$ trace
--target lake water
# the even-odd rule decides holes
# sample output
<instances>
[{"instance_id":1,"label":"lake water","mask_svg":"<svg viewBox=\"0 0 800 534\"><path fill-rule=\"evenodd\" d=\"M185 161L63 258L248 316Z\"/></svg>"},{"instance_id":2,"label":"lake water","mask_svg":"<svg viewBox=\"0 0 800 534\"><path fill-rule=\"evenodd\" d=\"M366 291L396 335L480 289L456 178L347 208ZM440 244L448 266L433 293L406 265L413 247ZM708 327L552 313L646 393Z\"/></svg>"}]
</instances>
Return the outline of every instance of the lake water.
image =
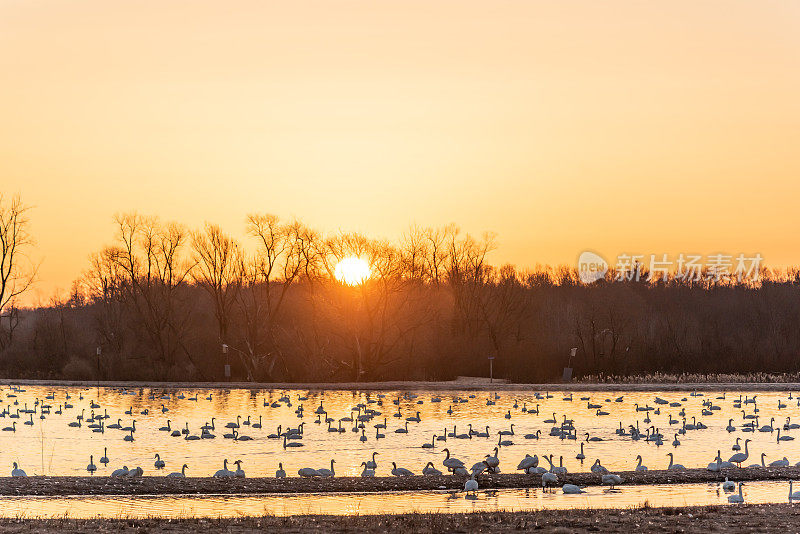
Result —
<instances>
[{"instance_id":1,"label":"lake water","mask_svg":"<svg viewBox=\"0 0 800 534\"><path fill-rule=\"evenodd\" d=\"M768 425L773 417L775 429L783 426L787 417L800 424L800 408L794 394L773 392L743 393L746 398L757 394L757 403L733 407L740 394L706 392L702 397L680 392L603 393L574 391L570 401L557 391L549 398L535 398L535 392L474 393L462 391L405 393L401 392L226 390L173 390L43 387L25 386L23 391L0 388L0 429L16 424L16 432L0 431L0 465L8 476L14 461L30 475L87 475L86 467L92 454L100 477L121 466L142 466L146 476L161 476L188 464L187 476L209 476L222 467L222 459L240 460L248 476L274 476L279 461L291 477L302 467L327 468L335 458L336 475L358 476L363 462L377 451L377 475L389 476L392 461L418 474L429 460L441 469L445 446L468 466L483 459L497 445L499 431L509 431L514 424L514 435L502 436L514 444L500 448L500 471L512 472L524 454L551 454L572 472L587 471L597 457L610 470L632 470L637 454L651 470L668 466L667 452L674 452L675 462L690 467L705 467L721 448L724 460L730 457L735 438L751 438L749 463L759 463L762 451L769 462L786 456L792 464L800 460L799 441L777 441L777 432L743 432L744 416L758 415L758 426ZM364 442L349 420L341 423L344 432L330 432L314 413L321 404L338 429L340 418L352 417L358 403L383 414L365 423ZM664 434L664 445L615 434L620 422L625 426L656 427ZM186 440L158 430L168 422L173 429L188 428L192 435L200 435L200 427L215 417L215 439ZM87 423L92 414L109 414L105 426L121 421L121 427L136 425L133 442L123 441L128 432L106 428L103 433L91 431ZM303 447L284 449L282 439L268 439L278 428L296 427L304 422ZM436 433L468 434L469 424L490 436L437 441L434 449L420 448ZM558 421L573 419L578 440L550 436L553 413ZM261 430L242 423L238 433L252 437L248 442L223 438L226 423L238 421L262 422ZM682 423L681 409L689 422L702 421L707 428L678 434L679 446L672 446L675 435ZM421 422L408 422L408 433L395 433L419 411ZM379 431L387 437L377 440L374 425L385 421L388 428ZM167 464L162 472L153 467L156 452ZM660 408L660 414L636 410L636 405ZM682 406L656 405L656 396ZM111 463L106 467L98 462L106 449ZM715 409L703 415L703 401L711 401ZM575 459L583 441L586 460ZM605 441L584 441L586 432ZM600 417L588 404L602 405ZM524 406L534 409L539 406L539 413L522 412ZM42 416L42 404L51 405L50 412ZM781 433L793 437L800 434L797 429ZM524 439L539 430L541 439ZM82 414L81 427L70 426ZM731 418L736 432L725 430ZM286 395L292 402L277 402ZM295 411L304 406L302 418Z\"/></svg>"}]
</instances>

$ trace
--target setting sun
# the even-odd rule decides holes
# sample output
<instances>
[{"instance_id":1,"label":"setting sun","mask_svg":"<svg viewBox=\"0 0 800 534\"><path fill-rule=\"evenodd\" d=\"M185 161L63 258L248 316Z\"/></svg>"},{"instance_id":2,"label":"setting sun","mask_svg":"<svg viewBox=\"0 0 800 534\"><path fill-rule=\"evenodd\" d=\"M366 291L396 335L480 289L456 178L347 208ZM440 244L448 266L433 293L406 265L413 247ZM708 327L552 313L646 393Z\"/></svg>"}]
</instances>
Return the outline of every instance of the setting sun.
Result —
<instances>
[{"instance_id":1,"label":"setting sun","mask_svg":"<svg viewBox=\"0 0 800 534\"><path fill-rule=\"evenodd\" d=\"M354 256L343 259L336 265L334 275L337 280L348 285L356 285L360 284L370 277L371 272L368 263L362 259Z\"/></svg>"}]
</instances>

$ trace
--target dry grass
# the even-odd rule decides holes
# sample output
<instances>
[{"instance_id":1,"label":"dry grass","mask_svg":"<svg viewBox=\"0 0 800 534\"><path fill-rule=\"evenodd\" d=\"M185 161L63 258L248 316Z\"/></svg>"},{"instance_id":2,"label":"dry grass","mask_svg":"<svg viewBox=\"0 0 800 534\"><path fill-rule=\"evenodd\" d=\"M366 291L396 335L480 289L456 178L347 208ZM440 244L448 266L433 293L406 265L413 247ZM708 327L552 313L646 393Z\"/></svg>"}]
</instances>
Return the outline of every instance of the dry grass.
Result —
<instances>
[{"instance_id":1,"label":"dry grass","mask_svg":"<svg viewBox=\"0 0 800 534\"><path fill-rule=\"evenodd\" d=\"M577 384L592 383L607 384L732 384L795 384L800 382L800 373L780 373L776 374L766 373L724 374L708 374L686 373L677 374L671 373L655 373L651 374L625 376L613 375L588 375L575 382Z\"/></svg>"},{"instance_id":2,"label":"dry grass","mask_svg":"<svg viewBox=\"0 0 800 534\"><path fill-rule=\"evenodd\" d=\"M657 508L645 507L621 510L580 510L525 512L486 512L466 514L417 514L366 516L300 516L281 518L269 516L256 518L163 520L155 519L127 520L73 520L67 519L33 520L20 519L0 520L0 533L22 533L39 532L48 534L57 532L116 533L146 533L169 532L175 534L194 534L198 532L280 532L284 534L307 532L363 532L370 533L403 532L435 533L450 532L516 532L532 530L551 533L594 532L757 532L761 533L796 532L800 523L800 507L784 504L771 505L711 506L683 508Z\"/></svg>"}]
</instances>

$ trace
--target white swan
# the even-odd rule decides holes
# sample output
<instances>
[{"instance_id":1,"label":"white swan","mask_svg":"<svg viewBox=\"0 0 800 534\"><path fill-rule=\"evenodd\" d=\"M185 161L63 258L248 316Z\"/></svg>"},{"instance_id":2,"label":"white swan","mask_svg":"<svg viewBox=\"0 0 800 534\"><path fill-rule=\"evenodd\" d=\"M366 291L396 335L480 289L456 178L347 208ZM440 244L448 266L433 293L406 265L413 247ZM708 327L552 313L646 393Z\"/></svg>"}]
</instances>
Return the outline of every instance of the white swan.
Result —
<instances>
[{"instance_id":1,"label":"white swan","mask_svg":"<svg viewBox=\"0 0 800 534\"><path fill-rule=\"evenodd\" d=\"M241 465L242 461L241 460L237 460L233 463L237 465L237 469L234 473L235 478L245 478L245 472L241 469Z\"/></svg>"},{"instance_id":2,"label":"white swan","mask_svg":"<svg viewBox=\"0 0 800 534\"><path fill-rule=\"evenodd\" d=\"M366 462L362 462L360 466L364 466L360 476L363 478L370 478L375 476L375 470L371 469L366 466Z\"/></svg>"},{"instance_id":3,"label":"white swan","mask_svg":"<svg viewBox=\"0 0 800 534\"><path fill-rule=\"evenodd\" d=\"M751 440L746 438L745 443L745 451L737 453L733 455L729 458L729 462L739 465L743 462L747 460L749 456L748 445Z\"/></svg>"},{"instance_id":4,"label":"white swan","mask_svg":"<svg viewBox=\"0 0 800 534\"><path fill-rule=\"evenodd\" d=\"M218 478L229 478L234 476L234 472L229 470L227 467L228 460L224 458L223 465L223 469L219 470L214 473L213 477Z\"/></svg>"},{"instance_id":5,"label":"white swan","mask_svg":"<svg viewBox=\"0 0 800 534\"><path fill-rule=\"evenodd\" d=\"M728 497L728 502L731 503L743 503L744 501L743 495L742 492L742 486L745 484L741 482L738 485L739 493Z\"/></svg>"},{"instance_id":6,"label":"white swan","mask_svg":"<svg viewBox=\"0 0 800 534\"><path fill-rule=\"evenodd\" d=\"M174 472L167 475L165 476L168 478L185 478L185 471L188 467L187 464L183 464L182 468L180 472Z\"/></svg>"},{"instance_id":7,"label":"white swan","mask_svg":"<svg viewBox=\"0 0 800 534\"><path fill-rule=\"evenodd\" d=\"M303 443L296 441L289 442L287 441L287 437L288 436L284 435L283 447L286 448L293 447L291 448L303 447L304 445Z\"/></svg>"},{"instance_id":8,"label":"white swan","mask_svg":"<svg viewBox=\"0 0 800 534\"><path fill-rule=\"evenodd\" d=\"M642 465L642 459L641 455L637 455L636 460L637 460L637 464L635 468L635 471L640 472L647 472L648 468L644 465Z\"/></svg>"},{"instance_id":9,"label":"white swan","mask_svg":"<svg viewBox=\"0 0 800 534\"><path fill-rule=\"evenodd\" d=\"M723 491L734 491L736 487L736 484L732 481L730 481L726 476L724 483L723 481L722 487Z\"/></svg>"},{"instance_id":10,"label":"white swan","mask_svg":"<svg viewBox=\"0 0 800 534\"><path fill-rule=\"evenodd\" d=\"M496 446L494 449L494 455L486 455L484 462L492 472L495 472L496 468L499 466L498 449Z\"/></svg>"},{"instance_id":11,"label":"white swan","mask_svg":"<svg viewBox=\"0 0 800 534\"><path fill-rule=\"evenodd\" d=\"M584 493L586 492L579 487L579 486L572 484L564 484L562 487L562 492L565 494L579 494Z\"/></svg>"},{"instance_id":12,"label":"white swan","mask_svg":"<svg viewBox=\"0 0 800 534\"><path fill-rule=\"evenodd\" d=\"M128 477L141 477L143 474L143 470L141 467L137 467L132 470L129 470L127 474Z\"/></svg>"},{"instance_id":13,"label":"white swan","mask_svg":"<svg viewBox=\"0 0 800 534\"><path fill-rule=\"evenodd\" d=\"M673 463L673 454L668 452L667 456L669 456L670 460L670 462L667 468L669 470L686 470L685 466L681 464L677 464Z\"/></svg>"},{"instance_id":14,"label":"white swan","mask_svg":"<svg viewBox=\"0 0 800 534\"><path fill-rule=\"evenodd\" d=\"M298 475L301 477L306 478L310 478L318 476L317 470L312 468L304 467L306 468L300 468L298 471Z\"/></svg>"},{"instance_id":15,"label":"white swan","mask_svg":"<svg viewBox=\"0 0 800 534\"><path fill-rule=\"evenodd\" d=\"M372 469L376 469L377 467L375 456L379 454L378 452L373 452L372 454L372 458L371 460L366 462L366 467Z\"/></svg>"},{"instance_id":16,"label":"white swan","mask_svg":"<svg viewBox=\"0 0 800 534\"><path fill-rule=\"evenodd\" d=\"M525 458L520 461L517 467L517 470L524 470L527 474L530 469L537 468L539 461L538 455L531 456L526 454Z\"/></svg>"},{"instance_id":17,"label":"white swan","mask_svg":"<svg viewBox=\"0 0 800 534\"><path fill-rule=\"evenodd\" d=\"M124 477L128 475L129 471L127 467L128 466L123 466L122 468L114 470L111 474L110 476L113 477Z\"/></svg>"},{"instance_id":18,"label":"white swan","mask_svg":"<svg viewBox=\"0 0 800 534\"><path fill-rule=\"evenodd\" d=\"M442 464L450 470L452 470L458 467L465 467L463 461L456 458L450 456L450 452L448 448L444 448L442 452L445 452L447 456L443 461Z\"/></svg>"},{"instance_id":19,"label":"white swan","mask_svg":"<svg viewBox=\"0 0 800 534\"><path fill-rule=\"evenodd\" d=\"M584 448L584 442L581 442L580 453L576 455L576 459L581 460L581 461L585 459Z\"/></svg>"},{"instance_id":20,"label":"white swan","mask_svg":"<svg viewBox=\"0 0 800 534\"><path fill-rule=\"evenodd\" d=\"M615 486L623 483L624 479L618 475L614 474L606 474L601 476L601 485L609 485L613 489Z\"/></svg>"},{"instance_id":21,"label":"white swan","mask_svg":"<svg viewBox=\"0 0 800 534\"><path fill-rule=\"evenodd\" d=\"M606 468L600 464L600 460L596 459L595 463L592 465L590 469L593 473L598 474L608 474L608 472L607 468Z\"/></svg>"},{"instance_id":22,"label":"white swan","mask_svg":"<svg viewBox=\"0 0 800 534\"><path fill-rule=\"evenodd\" d=\"M542 474L542 487L545 488L549 485L553 485L558 483L558 478L556 474L551 472L547 472Z\"/></svg>"},{"instance_id":23,"label":"white swan","mask_svg":"<svg viewBox=\"0 0 800 534\"><path fill-rule=\"evenodd\" d=\"M412 476L413 472L405 468L400 467L400 468L397 467L395 462L392 462L393 470L392 468L391 474L394 476Z\"/></svg>"},{"instance_id":24,"label":"white swan","mask_svg":"<svg viewBox=\"0 0 800 534\"><path fill-rule=\"evenodd\" d=\"M97 470L96 466L93 462L93 457L94 456L90 455L90 461L86 468L86 470L92 474Z\"/></svg>"},{"instance_id":25,"label":"white swan","mask_svg":"<svg viewBox=\"0 0 800 534\"><path fill-rule=\"evenodd\" d=\"M422 472L423 475L437 476L442 475L441 471L435 468L433 462L429 461L423 469Z\"/></svg>"},{"instance_id":26,"label":"white swan","mask_svg":"<svg viewBox=\"0 0 800 534\"><path fill-rule=\"evenodd\" d=\"M800 500L800 491L796 492L791 491L793 490L792 486L793 482L794 481L790 480L789 487L789 493L788 498L790 501L795 500Z\"/></svg>"},{"instance_id":27,"label":"white swan","mask_svg":"<svg viewBox=\"0 0 800 534\"><path fill-rule=\"evenodd\" d=\"M331 466L330 469L323 468L317 470L318 476L325 477L333 477L335 476L335 472L334 467L335 460L332 459L330 463Z\"/></svg>"},{"instance_id":28,"label":"white swan","mask_svg":"<svg viewBox=\"0 0 800 534\"><path fill-rule=\"evenodd\" d=\"M13 468L12 466L11 476L14 477L27 477L26 473L21 469L18 466L17 462L13 462Z\"/></svg>"},{"instance_id":29,"label":"white swan","mask_svg":"<svg viewBox=\"0 0 800 534\"><path fill-rule=\"evenodd\" d=\"M473 474L470 479L466 480L464 487L464 491L469 494L470 492L474 496L479 488L478 483L475 479L475 475Z\"/></svg>"},{"instance_id":30,"label":"white swan","mask_svg":"<svg viewBox=\"0 0 800 534\"><path fill-rule=\"evenodd\" d=\"M276 478L286 478L286 473L283 468L282 463L283 462L279 462L279 467L275 475Z\"/></svg>"}]
</instances>

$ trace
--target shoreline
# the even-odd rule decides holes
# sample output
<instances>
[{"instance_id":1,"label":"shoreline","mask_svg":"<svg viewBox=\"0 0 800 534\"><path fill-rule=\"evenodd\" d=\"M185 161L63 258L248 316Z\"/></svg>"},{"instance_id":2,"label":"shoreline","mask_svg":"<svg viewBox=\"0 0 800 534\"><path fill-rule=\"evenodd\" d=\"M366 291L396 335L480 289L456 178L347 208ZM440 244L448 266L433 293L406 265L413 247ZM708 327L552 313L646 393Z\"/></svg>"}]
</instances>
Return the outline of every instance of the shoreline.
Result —
<instances>
[{"instance_id":1,"label":"shoreline","mask_svg":"<svg viewBox=\"0 0 800 534\"><path fill-rule=\"evenodd\" d=\"M396 532L515 532L533 530L551 533L584 532L746 532L775 533L795 532L800 521L800 507L789 504L748 505L744 504L677 508L673 507L658 508L646 506L625 509L569 510L548 510L528 512L481 512L450 514L444 513L384 515L261 517L246 517L231 519L93 519L83 520L63 518L45 519L0 519L0 533L9 534L36 532L51 534L66 532L169 532L173 534L195 534L199 532L234 532L250 533L279 530L285 534L308 532L366 532L373 533Z\"/></svg>"},{"instance_id":2,"label":"shoreline","mask_svg":"<svg viewBox=\"0 0 800 534\"><path fill-rule=\"evenodd\" d=\"M280 479L263 477L238 479L224 479L208 477L188 477L184 479L147 476L132 478L115 478L104 476L61 477L39 476L20 478L0 477L0 496L66 496L111 495L263 494L330 493L360 493L462 490L467 477L449 475L433 476L418 475L407 477L383 477L365 478L357 477L301 478L296 476ZM795 480L800 478L800 467L762 468L728 468L715 473L702 469L688 469L684 471L653 470L645 472L615 472L624 479L623 485L651 485L723 482L726 477L738 481L773 480ZM541 475L535 474L481 474L477 479L481 489L511 489L541 487ZM568 483L584 487L601 485L601 475L589 472L559 474L559 482L555 487Z\"/></svg>"},{"instance_id":3,"label":"shoreline","mask_svg":"<svg viewBox=\"0 0 800 534\"><path fill-rule=\"evenodd\" d=\"M603 392L706 392L711 391L752 392L800 391L800 382L689 382L667 383L660 382L614 383L581 382L537 384L498 382L489 383L488 379L474 379L430 382L422 381L410 381L319 383L283 383L223 382L153 382L131 381L93 381L13 379L1 378L0 386L19 386L105 388L140 388L170 390L193 389L203 389L290 390L317 391L344 390L375 391L519 391L555 392L568 391Z\"/></svg>"}]
</instances>

